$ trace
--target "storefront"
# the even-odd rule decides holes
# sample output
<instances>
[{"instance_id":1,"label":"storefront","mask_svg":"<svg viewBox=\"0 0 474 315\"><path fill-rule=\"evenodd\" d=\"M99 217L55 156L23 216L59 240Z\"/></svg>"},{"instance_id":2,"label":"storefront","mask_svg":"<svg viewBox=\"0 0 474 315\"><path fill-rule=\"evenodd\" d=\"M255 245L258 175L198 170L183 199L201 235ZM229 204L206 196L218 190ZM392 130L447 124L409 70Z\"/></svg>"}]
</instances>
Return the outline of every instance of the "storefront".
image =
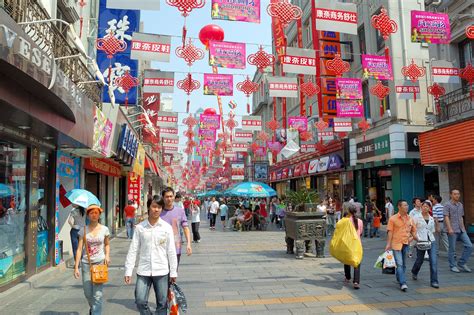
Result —
<instances>
[{"instance_id":1,"label":"storefront","mask_svg":"<svg viewBox=\"0 0 474 315\"><path fill-rule=\"evenodd\" d=\"M372 134L370 139L359 138L351 142L351 167L347 169L354 171L354 184L356 197L362 202L368 199L375 202L379 209L384 209L385 197L390 197L395 202L400 199L408 200L411 208L411 200L415 197L424 197L432 193L439 193L439 189L437 169L429 166L423 167L420 162L417 142L412 139L418 138L419 132L412 132L396 127L400 125L392 125L391 133Z\"/></svg>"},{"instance_id":2,"label":"storefront","mask_svg":"<svg viewBox=\"0 0 474 315\"><path fill-rule=\"evenodd\" d=\"M60 221L63 214L59 212L56 195L57 171L61 165L58 161L64 157L56 151L63 143L73 146L88 147L92 146L93 112L94 103L74 84L49 55L44 54L42 49L2 10L0 10L0 113L0 203L0 292L45 269L60 262ZM63 173L67 177L71 173Z\"/></svg>"}]
</instances>

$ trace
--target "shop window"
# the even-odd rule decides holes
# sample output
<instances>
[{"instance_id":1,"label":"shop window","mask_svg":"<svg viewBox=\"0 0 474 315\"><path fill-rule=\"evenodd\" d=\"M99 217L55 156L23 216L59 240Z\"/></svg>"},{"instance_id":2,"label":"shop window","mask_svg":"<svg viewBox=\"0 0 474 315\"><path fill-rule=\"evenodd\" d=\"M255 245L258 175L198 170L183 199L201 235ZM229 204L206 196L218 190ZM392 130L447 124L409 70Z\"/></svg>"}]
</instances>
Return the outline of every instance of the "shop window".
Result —
<instances>
[{"instance_id":1,"label":"shop window","mask_svg":"<svg viewBox=\"0 0 474 315\"><path fill-rule=\"evenodd\" d=\"M362 25L358 28L357 35L358 33L359 47L360 54L366 54L366 42L365 33L365 29L364 25Z\"/></svg>"},{"instance_id":2,"label":"shop window","mask_svg":"<svg viewBox=\"0 0 474 315\"><path fill-rule=\"evenodd\" d=\"M25 274L25 238L26 202L26 178L27 156L27 147L17 144L0 140L0 287L14 280L20 276Z\"/></svg>"},{"instance_id":3,"label":"shop window","mask_svg":"<svg viewBox=\"0 0 474 315\"><path fill-rule=\"evenodd\" d=\"M460 64L460 68L464 68L468 64L473 62L474 60L474 43L470 40L463 40L459 45ZM462 80L463 88L467 88L468 84L466 80Z\"/></svg>"},{"instance_id":4,"label":"shop window","mask_svg":"<svg viewBox=\"0 0 474 315\"><path fill-rule=\"evenodd\" d=\"M378 51L382 50L385 46L385 41L382 35L379 30L375 29L376 39L376 43L377 51ZM373 14L375 15L379 15L381 12L381 8L380 8Z\"/></svg>"},{"instance_id":5,"label":"shop window","mask_svg":"<svg viewBox=\"0 0 474 315\"><path fill-rule=\"evenodd\" d=\"M364 114L366 119L371 117L370 112L370 96L369 92L368 81L364 81L362 86L363 90L363 98Z\"/></svg>"},{"instance_id":6,"label":"shop window","mask_svg":"<svg viewBox=\"0 0 474 315\"><path fill-rule=\"evenodd\" d=\"M37 248L36 267L39 268L46 265L50 262L50 254L49 256L50 246L49 241L51 233L53 233L53 230L50 225L50 216L53 212L48 209L48 205L50 205L48 198L48 184L49 162L49 158L48 154L40 151L39 168L38 197L37 195L38 203L37 226Z\"/></svg>"},{"instance_id":7,"label":"shop window","mask_svg":"<svg viewBox=\"0 0 474 315\"><path fill-rule=\"evenodd\" d=\"M388 95L383 101L384 111L390 110L390 95ZM381 81L383 85L387 86L389 85L389 81L387 80L381 80Z\"/></svg>"}]
</instances>

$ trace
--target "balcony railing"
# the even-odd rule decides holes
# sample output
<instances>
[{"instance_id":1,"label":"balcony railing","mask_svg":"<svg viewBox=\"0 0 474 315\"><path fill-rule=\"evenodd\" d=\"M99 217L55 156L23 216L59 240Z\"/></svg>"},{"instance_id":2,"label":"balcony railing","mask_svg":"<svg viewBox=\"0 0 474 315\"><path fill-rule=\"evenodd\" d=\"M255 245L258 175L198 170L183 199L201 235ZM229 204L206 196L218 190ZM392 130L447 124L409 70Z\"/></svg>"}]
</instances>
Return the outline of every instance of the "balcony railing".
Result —
<instances>
[{"instance_id":1,"label":"balcony railing","mask_svg":"<svg viewBox=\"0 0 474 315\"><path fill-rule=\"evenodd\" d=\"M474 117L474 103L470 96L470 91L468 86L462 88L449 93L439 98L440 110L438 114L438 123L444 123L467 118L468 117Z\"/></svg>"},{"instance_id":2,"label":"balcony railing","mask_svg":"<svg viewBox=\"0 0 474 315\"><path fill-rule=\"evenodd\" d=\"M67 27L62 32L53 21L44 23L30 24L23 26L24 30L44 52L55 58L77 55L79 52L67 39ZM4 9L17 23L33 21L47 20L51 18L45 9L35 0L3 0ZM68 58L55 61L58 66L74 83L83 82L94 81L95 78L88 69L87 65L79 58ZM78 86L84 94L90 98L94 103L101 103L101 89L98 84L80 84Z\"/></svg>"}]
</instances>

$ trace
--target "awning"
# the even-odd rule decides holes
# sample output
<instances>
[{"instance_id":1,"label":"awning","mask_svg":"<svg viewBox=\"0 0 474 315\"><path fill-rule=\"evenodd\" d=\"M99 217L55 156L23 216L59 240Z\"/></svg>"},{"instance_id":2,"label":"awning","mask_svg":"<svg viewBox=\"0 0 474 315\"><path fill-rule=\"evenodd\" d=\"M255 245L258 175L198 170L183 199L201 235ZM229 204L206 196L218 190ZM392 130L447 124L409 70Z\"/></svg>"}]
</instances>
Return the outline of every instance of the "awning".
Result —
<instances>
[{"instance_id":1,"label":"awning","mask_svg":"<svg viewBox=\"0 0 474 315\"><path fill-rule=\"evenodd\" d=\"M158 175L158 169L154 161L146 155L145 156L145 169L149 169L150 170L156 175Z\"/></svg>"},{"instance_id":2,"label":"awning","mask_svg":"<svg viewBox=\"0 0 474 315\"><path fill-rule=\"evenodd\" d=\"M420 153L422 164L436 164L461 161L465 160L474 159L474 134L472 131L474 128L474 120L469 120L426 132L419 135L419 141Z\"/></svg>"}]
</instances>

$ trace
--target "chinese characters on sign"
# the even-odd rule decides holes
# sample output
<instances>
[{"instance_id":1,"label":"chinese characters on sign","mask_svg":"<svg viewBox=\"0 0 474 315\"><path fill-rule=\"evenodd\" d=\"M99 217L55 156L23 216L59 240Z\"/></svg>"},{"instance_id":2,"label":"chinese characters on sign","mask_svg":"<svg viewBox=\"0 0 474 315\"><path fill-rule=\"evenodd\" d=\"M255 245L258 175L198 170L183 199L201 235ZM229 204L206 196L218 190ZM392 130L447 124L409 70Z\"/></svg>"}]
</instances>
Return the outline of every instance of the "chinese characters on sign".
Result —
<instances>
[{"instance_id":1,"label":"chinese characters on sign","mask_svg":"<svg viewBox=\"0 0 474 315\"><path fill-rule=\"evenodd\" d=\"M214 66L226 68L241 69L245 69L246 65L246 47L244 43L238 43L218 41L209 41L209 65Z\"/></svg>"},{"instance_id":2,"label":"chinese characters on sign","mask_svg":"<svg viewBox=\"0 0 474 315\"><path fill-rule=\"evenodd\" d=\"M379 137L362 142L357 144L357 159L364 159L390 153L390 135L385 135Z\"/></svg>"},{"instance_id":3,"label":"chinese characters on sign","mask_svg":"<svg viewBox=\"0 0 474 315\"><path fill-rule=\"evenodd\" d=\"M446 14L421 11L411 11L411 42L421 42L435 44L449 44L451 36L449 16Z\"/></svg>"},{"instance_id":4,"label":"chinese characters on sign","mask_svg":"<svg viewBox=\"0 0 474 315\"><path fill-rule=\"evenodd\" d=\"M350 34L357 35L357 22L358 24L357 8L356 4L350 3L344 3L336 1L324 0L318 0L316 10L316 29L323 31L332 31Z\"/></svg>"},{"instance_id":5,"label":"chinese characters on sign","mask_svg":"<svg viewBox=\"0 0 474 315\"><path fill-rule=\"evenodd\" d=\"M243 116L242 119L242 130L259 131L263 130L262 129L262 120L261 116Z\"/></svg>"},{"instance_id":6,"label":"chinese characters on sign","mask_svg":"<svg viewBox=\"0 0 474 315\"><path fill-rule=\"evenodd\" d=\"M204 74L204 86L203 90L205 95L233 96L233 75L225 74Z\"/></svg>"},{"instance_id":7,"label":"chinese characters on sign","mask_svg":"<svg viewBox=\"0 0 474 315\"><path fill-rule=\"evenodd\" d=\"M150 34L134 32L133 35L131 50L131 58L138 60L151 60L165 62L169 62L170 60L171 40L170 36Z\"/></svg>"},{"instance_id":8,"label":"chinese characters on sign","mask_svg":"<svg viewBox=\"0 0 474 315\"><path fill-rule=\"evenodd\" d=\"M132 200L136 202L139 206L140 205L141 187L141 183L140 176L135 174L134 172L130 172L128 176L128 200Z\"/></svg>"},{"instance_id":9,"label":"chinese characters on sign","mask_svg":"<svg viewBox=\"0 0 474 315\"><path fill-rule=\"evenodd\" d=\"M260 0L243 1L239 0L212 0L212 4L211 15L212 19L218 19L232 21L238 21L247 22L260 23Z\"/></svg>"},{"instance_id":10,"label":"chinese characters on sign","mask_svg":"<svg viewBox=\"0 0 474 315\"><path fill-rule=\"evenodd\" d=\"M173 72L164 72L156 70L145 70L144 78L143 83L143 93L173 93L175 81Z\"/></svg>"},{"instance_id":11,"label":"chinese characters on sign","mask_svg":"<svg viewBox=\"0 0 474 315\"><path fill-rule=\"evenodd\" d=\"M362 61L363 76L366 80L371 77L377 80L393 80L393 75L392 68L390 62L383 56L372 55L368 55L362 54Z\"/></svg>"}]
</instances>

